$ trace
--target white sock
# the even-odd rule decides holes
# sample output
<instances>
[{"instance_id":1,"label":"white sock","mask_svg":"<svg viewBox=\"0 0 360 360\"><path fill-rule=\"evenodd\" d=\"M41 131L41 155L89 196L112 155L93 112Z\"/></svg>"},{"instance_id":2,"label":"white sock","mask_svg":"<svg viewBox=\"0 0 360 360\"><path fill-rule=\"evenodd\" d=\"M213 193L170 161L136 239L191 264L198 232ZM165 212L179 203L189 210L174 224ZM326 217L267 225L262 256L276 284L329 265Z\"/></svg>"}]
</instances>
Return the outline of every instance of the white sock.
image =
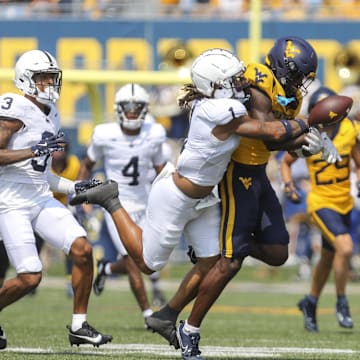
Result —
<instances>
[{"instance_id":1,"label":"white sock","mask_svg":"<svg viewBox=\"0 0 360 360\"><path fill-rule=\"evenodd\" d=\"M149 309L144 310L142 313L144 318L146 318L152 315L153 314L153 310L149 308Z\"/></svg>"},{"instance_id":2,"label":"white sock","mask_svg":"<svg viewBox=\"0 0 360 360\"><path fill-rule=\"evenodd\" d=\"M184 325L183 330L186 335L189 335L191 333L200 333L200 328L192 326L193 325L188 324L188 322L189 321L185 320L185 324Z\"/></svg>"},{"instance_id":3,"label":"white sock","mask_svg":"<svg viewBox=\"0 0 360 360\"><path fill-rule=\"evenodd\" d=\"M105 266L105 274L107 275L111 275L112 273L111 268L111 264L109 261Z\"/></svg>"},{"instance_id":4,"label":"white sock","mask_svg":"<svg viewBox=\"0 0 360 360\"><path fill-rule=\"evenodd\" d=\"M72 323L71 327L72 331L76 331L82 327L83 322L85 322L87 318L87 314L73 314L72 317Z\"/></svg>"}]
</instances>

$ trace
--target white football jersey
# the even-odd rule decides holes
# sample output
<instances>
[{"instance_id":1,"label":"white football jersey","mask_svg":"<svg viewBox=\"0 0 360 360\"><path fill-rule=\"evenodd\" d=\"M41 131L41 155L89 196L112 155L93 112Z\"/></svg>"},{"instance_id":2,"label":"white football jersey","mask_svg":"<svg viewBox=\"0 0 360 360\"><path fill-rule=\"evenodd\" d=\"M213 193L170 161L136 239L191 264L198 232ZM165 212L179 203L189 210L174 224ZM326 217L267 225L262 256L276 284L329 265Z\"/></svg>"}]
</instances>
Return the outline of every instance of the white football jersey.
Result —
<instances>
[{"instance_id":1,"label":"white football jersey","mask_svg":"<svg viewBox=\"0 0 360 360\"><path fill-rule=\"evenodd\" d=\"M240 137L234 134L224 141L217 139L212 133L213 128L219 125L224 125L236 118L246 115L247 111L245 107L240 101L233 99L211 99L205 98L200 100L195 101L192 107L192 111L190 121L191 123L188 136L183 150L180 154L177 163L177 169L181 175L187 178L197 185L208 186L214 186L218 184L222 178L230 160L232 152L239 146Z\"/></svg>"},{"instance_id":2,"label":"white football jersey","mask_svg":"<svg viewBox=\"0 0 360 360\"><path fill-rule=\"evenodd\" d=\"M44 114L38 107L25 97L17 94L7 93L0 97L0 117L5 117L17 119L22 121L24 125L20 130L13 135L7 148L14 150L28 148L37 144L45 134L52 135L58 133L60 126L60 118L57 110L54 105L50 104L50 111L48 115ZM1 166L1 179L21 183L42 184L47 182L47 177L46 173L50 167L50 155L29 159L9 165Z\"/></svg>"},{"instance_id":3,"label":"white football jersey","mask_svg":"<svg viewBox=\"0 0 360 360\"><path fill-rule=\"evenodd\" d=\"M51 160L49 155L40 157L33 158L7 165L0 166L0 184L1 188L0 211L13 208L18 208L22 206L30 206L41 201L36 193L44 195L48 193L48 187L47 174L51 166ZM58 133L60 126L60 118L57 110L54 104L49 105L50 111L48 115L44 114L39 108L24 96L12 93L5 93L0 98L0 117L17 119L23 122L23 127L13 135L7 147L13 150L28 148L35 145L41 140L44 135L52 135Z\"/></svg>"},{"instance_id":4,"label":"white football jersey","mask_svg":"<svg viewBox=\"0 0 360 360\"><path fill-rule=\"evenodd\" d=\"M96 126L94 130L91 143L87 151L88 156L93 162L103 161L106 178L115 180L119 186L119 192L121 200L125 208L129 211L139 211L145 209L148 196L148 185L149 179L148 175L150 166L157 166L165 163L162 146L166 139L166 132L162 125L154 123L146 122L142 126L139 134L134 136L125 135L122 130L119 123L115 122Z\"/></svg>"}]
</instances>

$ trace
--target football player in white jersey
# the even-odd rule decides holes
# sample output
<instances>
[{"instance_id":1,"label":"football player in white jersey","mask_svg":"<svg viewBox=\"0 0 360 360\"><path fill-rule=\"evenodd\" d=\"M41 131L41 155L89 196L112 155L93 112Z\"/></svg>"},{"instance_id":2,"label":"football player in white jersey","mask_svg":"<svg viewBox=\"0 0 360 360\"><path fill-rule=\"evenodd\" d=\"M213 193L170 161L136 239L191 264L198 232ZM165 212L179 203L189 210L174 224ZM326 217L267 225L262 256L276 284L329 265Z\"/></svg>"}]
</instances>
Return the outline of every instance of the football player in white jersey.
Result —
<instances>
[{"instance_id":1,"label":"football player in white jersey","mask_svg":"<svg viewBox=\"0 0 360 360\"><path fill-rule=\"evenodd\" d=\"M149 95L143 87L137 84L129 83L120 88L115 94L114 109L118 121L97 125L94 129L91 143L87 151L87 155L82 163L78 178L81 180L88 179L95 164L101 162L103 163L106 178L113 179L119 184L123 205L135 223L141 227L144 219L148 196L149 170L150 165L158 175L166 163L162 150L166 140L166 133L163 126L152 121L149 111ZM130 285L145 319L153 313L149 304L141 272L130 256L129 257L109 213L105 211L104 218L111 239L120 257L119 261L111 263L101 259L98 264L98 274L93 284L94 292L99 295L103 290L106 276L116 272L128 273Z\"/></svg>"},{"instance_id":2,"label":"football player in white jersey","mask_svg":"<svg viewBox=\"0 0 360 360\"><path fill-rule=\"evenodd\" d=\"M74 294L72 324L68 326L70 345L90 344L99 346L112 340L112 336L102 334L87 323L87 308L92 285L93 269L92 248L86 237L86 233L67 208L54 198L51 190L63 193L70 194L91 185L91 182L74 182L58 176L50 171L53 152L64 148L65 140L60 130L60 119L55 103L59 97L61 88L62 72L53 56L46 51L32 50L23 54L15 64L15 85L25 96L13 93L5 93L0 98L0 232L10 261L16 271L16 277L6 280L0 290L0 310L20 299L39 285L42 277L42 266L35 244L34 231L52 245L70 255L73 260L72 283ZM0 330L0 348L6 348L6 338L3 330Z\"/></svg>"},{"instance_id":3,"label":"football player in white jersey","mask_svg":"<svg viewBox=\"0 0 360 360\"><path fill-rule=\"evenodd\" d=\"M179 156L176 168L165 167L155 180L150 192L143 230L136 226L119 201L117 182L109 181L75 196L69 203L75 205L84 202L101 204L110 214L129 254L144 273L148 274L164 267L183 232L197 254L197 261L181 283L177 292L158 316L151 316L146 321L149 327L164 337L178 349L175 323L179 312L196 296L198 288L203 278L219 257L219 243L220 217L219 200L214 190L222 178L227 167L232 153L239 144L242 135L270 141L285 141L297 138L300 146L304 141L303 133L309 128L305 120L280 120L269 122L260 122L249 117L246 108L240 100L246 98L247 81L244 77L245 65L229 51L221 49L210 49L201 54L193 63L191 73L193 83L185 85L179 99L179 104L183 106L191 105L189 134L183 150ZM182 355L184 359L200 359L197 338L196 343L182 346Z\"/></svg>"}]
</instances>

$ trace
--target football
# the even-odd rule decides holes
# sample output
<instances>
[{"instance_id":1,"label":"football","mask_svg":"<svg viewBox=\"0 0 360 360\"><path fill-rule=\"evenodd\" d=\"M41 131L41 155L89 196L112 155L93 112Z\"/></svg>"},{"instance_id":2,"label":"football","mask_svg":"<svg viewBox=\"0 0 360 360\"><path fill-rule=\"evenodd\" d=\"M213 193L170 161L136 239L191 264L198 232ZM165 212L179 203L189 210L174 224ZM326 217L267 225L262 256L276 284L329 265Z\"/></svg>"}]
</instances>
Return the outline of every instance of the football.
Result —
<instances>
[{"instance_id":1,"label":"football","mask_svg":"<svg viewBox=\"0 0 360 360\"><path fill-rule=\"evenodd\" d=\"M316 125L320 127L331 125L336 123L340 121L346 117L351 109L353 103L353 99L347 96L337 95L332 95L327 97L315 104L310 113L308 117L308 122L310 126Z\"/></svg>"}]
</instances>

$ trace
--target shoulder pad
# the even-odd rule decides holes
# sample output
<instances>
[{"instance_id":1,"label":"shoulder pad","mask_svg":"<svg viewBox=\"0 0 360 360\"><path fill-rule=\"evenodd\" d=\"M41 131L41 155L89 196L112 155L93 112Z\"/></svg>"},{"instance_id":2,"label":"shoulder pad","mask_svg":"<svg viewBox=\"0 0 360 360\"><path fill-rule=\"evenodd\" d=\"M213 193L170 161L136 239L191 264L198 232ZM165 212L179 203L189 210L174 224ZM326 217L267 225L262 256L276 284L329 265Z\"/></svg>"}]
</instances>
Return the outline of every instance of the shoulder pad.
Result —
<instances>
[{"instance_id":1,"label":"shoulder pad","mask_svg":"<svg viewBox=\"0 0 360 360\"><path fill-rule=\"evenodd\" d=\"M166 133L165 129L161 124L157 123L146 123L148 124L144 124L144 126L148 125L149 135L149 140L154 141L152 142L162 143L166 141Z\"/></svg>"},{"instance_id":2,"label":"shoulder pad","mask_svg":"<svg viewBox=\"0 0 360 360\"><path fill-rule=\"evenodd\" d=\"M93 131L93 135L92 137L94 142L98 144L102 142L107 141L107 139L111 138L115 136L120 132L120 128L117 123L107 123L103 124L100 124L95 126Z\"/></svg>"},{"instance_id":3,"label":"shoulder pad","mask_svg":"<svg viewBox=\"0 0 360 360\"><path fill-rule=\"evenodd\" d=\"M274 80L277 81L274 76L271 70L266 66L262 64L256 64L250 64L248 65L244 75L247 78L251 85L255 86L267 93L273 88L273 84Z\"/></svg>"},{"instance_id":4,"label":"shoulder pad","mask_svg":"<svg viewBox=\"0 0 360 360\"><path fill-rule=\"evenodd\" d=\"M23 121L26 112L28 107L27 104L28 101L24 96L13 93L6 93L0 96L0 117L6 117L16 119Z\"/></svg>"},{"instance_id":5,"label":"shoulder pad","mask_svg":"<svg viewBox=\"0 0 360 360\"><path fill-rule=\"evenodd\" d=\"M247 115L247 111L245 107L239 100L222 98L223 99L207 99L207 101L201 103L202 107L201 112L205 118L209 121L218 125L223 125L228 123L234 119L242 116Z\"/></svg>"}]
</instances>

